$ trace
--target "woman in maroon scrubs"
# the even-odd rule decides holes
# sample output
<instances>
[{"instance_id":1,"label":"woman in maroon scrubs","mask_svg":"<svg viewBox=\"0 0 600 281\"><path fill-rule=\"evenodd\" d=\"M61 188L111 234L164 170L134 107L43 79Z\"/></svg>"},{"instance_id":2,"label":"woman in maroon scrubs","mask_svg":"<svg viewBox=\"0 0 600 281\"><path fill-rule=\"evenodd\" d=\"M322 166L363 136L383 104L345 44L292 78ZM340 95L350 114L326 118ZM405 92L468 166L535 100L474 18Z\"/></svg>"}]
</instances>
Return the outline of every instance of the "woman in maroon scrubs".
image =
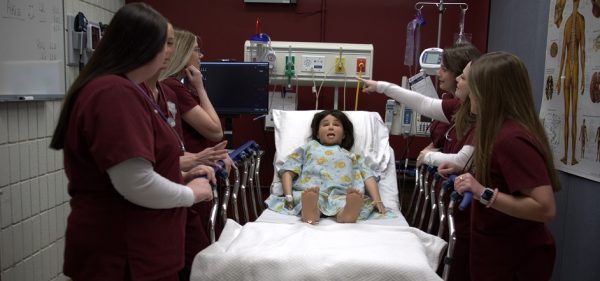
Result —
<instances>
[{"instance_id":1,"label":"woman in maroon scrubs","mask_svg":"<svg viewBox=\"0 0 600 281\"><path fill-rule=\"evenodd\" d=\"M225 147L226 140L210 148L210 142L220 141L223 136L221 122L212 104L204 87L202 74L200 70L200 61L203 56L200 51L197 35L185 30L175 30L176 44L175 52L167 69L161 73L162 82L174 91L178 97L179 106L182 110L181 116L183 120L182 124L184 141L187 150L196 160L203 160L200 156L208 150L219 151ZM212 204L208 202L201 202L188 209L186 232L185 265L180 274L180 281L189 280L193 260L196 254L210 244L209 233L207 233L210 211ZM214 166L218 160L222 160L228 172L233 163L226 152L218 157L198 162ZM217 219L216 233L218 237L222 226Z\"/></svg>"},{"instance_id":2,"label":"woman in maroon scrubs","mask_svg":"<svg viewBox=\"0 0 600 281\"><path fill-rule=\"evenodd\" d=\"M160 14L145 4L127 4L115 14L104 36L90 60L68 91L51 143L51 148L64 150L64 164L69 183L71 212L68 219L65 241L64 274L76 281L85 280L177 280L177 273L183 265L184 224L186 217L185 207L196 202L213 199L207 179L196 179L183 186L178 157L182 154L182 146L163 111L153 103L148 94L140 84L166 65L173 49L167 45L168 23Z\"/></svg>"},{"instance_id":3,"label":"woman in maroon scrubs","mask_svg":"<svg viewBox=\"0 0 600 281\"><path fill-rule=\"evenodd\" d=\"M555 259L555 245L553 237L545 224L553 220L556 210L554 192L561 187L555 170L551 151L542 125L535 110L528 73L521 60L512 54L497 52L486 54L471 64L469 80L471 111L477 115L474 143L474 173L461 174L455 181L455 188L460 194L469 191L480 203L473 203L471 215L471 237L470 256L472 280L550 280ZM444 164L439 169L461 169Z\"/></svg>"}]
</instances>

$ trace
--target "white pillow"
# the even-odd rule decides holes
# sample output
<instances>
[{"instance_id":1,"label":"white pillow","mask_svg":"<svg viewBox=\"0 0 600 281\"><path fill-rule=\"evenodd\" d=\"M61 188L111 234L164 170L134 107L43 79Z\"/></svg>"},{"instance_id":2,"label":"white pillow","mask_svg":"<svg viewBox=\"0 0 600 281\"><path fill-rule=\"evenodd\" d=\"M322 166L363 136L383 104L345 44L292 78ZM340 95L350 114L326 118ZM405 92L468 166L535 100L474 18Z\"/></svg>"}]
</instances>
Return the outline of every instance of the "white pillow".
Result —
<instances>
[{"instance_id":1,"label":"white pillow","mask_svg":"<svg viewBox=\"0 0 600 281\"><path fill-rule=\"evenodd\" d=\"M382 175L387 168L390 158L394 156L390 154L389 137L389 133L380 116L377 112L355 111L345 111L345 113L353 124L355 141L352 151L363 157L366 164L374 171L377 176ZM323 110L291 111L273 110L272 114L274 123L275 135L275 144L276 150L274 158L274 175L273 182L271 186L271 193L280 196L283 194L279 177L278 172L288 156L293 150L311 140L311 130L310 125L315 114Z\"/></svg>"}]
</instances>

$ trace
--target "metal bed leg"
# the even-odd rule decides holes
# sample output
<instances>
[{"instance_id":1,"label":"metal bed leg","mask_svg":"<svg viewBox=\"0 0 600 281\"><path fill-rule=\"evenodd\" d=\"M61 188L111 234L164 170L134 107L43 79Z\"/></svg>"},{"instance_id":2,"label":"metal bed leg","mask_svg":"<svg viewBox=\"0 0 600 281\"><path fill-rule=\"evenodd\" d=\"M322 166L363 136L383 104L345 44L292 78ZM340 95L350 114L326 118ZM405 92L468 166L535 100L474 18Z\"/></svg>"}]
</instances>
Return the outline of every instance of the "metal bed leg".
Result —
<instances>
[{"instance_id":1,"label":"metal bed leg","mask_svg":"<svg viewBox=\"0 0 600 281\"><path fill-rule=\"evenodd\" d=\"M455 230L453 213L454 211L455 201L451 200L448 207L448 231L449 229L448 238L448 246L445 258L444 259L444 268L442 276L443 280L447 281L449 277L449 273L451 268L451 264L453 259L453 255L454 249L456 242L456 235Z\"/></svg>"},{"instance_id":2,"label":"metal bed leg","mask_svg":"<svg viewBox=\"0 0 600 281\"><path fill-rule=\"evenodd\" d=\"M250 199L254 216L254 218L258 218L257 207L255 192L254 177L254 172L256 165L256 151L252 151L250 157L250 166L248 172L248 187L250 195Z\"/></svg>"},{"instance_id":3,"label":"metal bed leg","mask_svg":"<svg viewBox=\"0 0 600 281\"><path fill-rule=\"evenodd\" d=\"M218 186L215 184L211 184L213 195L213 202L210 213L209 222L209 226L210 242L211 244L215 242L216 240L215 226L216 222L216 218L218 209L219 201L219 195Z\"/></svg>"},{"instance_id":4,"label":"metal bed leg","mask_svg":"<svg viewBox=\"0 0 600 281\"><path fill-rule=\"evenodd\" d=\"M237 165L233 165L232 170L233 168L234 174L234 184L232 194L231 193L232 199L232 204L234 211L234 217L235 221L239 223L240 221L239 211L238 202L238 198L240 186L240 173L238 167L237 169Z\"/></svg>"},{"instance_id":5,"label":"metal bed leg","mask_svg":"<svg viewBox=\"0 0 600 281\"><path fill-rule=\"evenodd\" d=\"M221 217L224 225L226 224L228 217L228 206L231 195L231 186L229 180L229 178L225 178L224 181L225 189L223 194L223 198L221 202Z\"/></svg>"},{"instance_id":6,"label":"metal bed leg","mask_svg":"<svg viewBox=\"0 0 600 281\"><path fill-rule=\"evenodd\" d=\"M443 238L445 227L447 217L446 212L444 201L444 198L446 194L450 187L446 185L450 182L446 181L445 181L440 189L440 192L438 196L438 206L439 220L439 224L437 236L441 238Z\"/></svg>"},{"instance_id":7,"label":"metal bed leg","mask_svg":"<svg viewBox=\"0 0 600 281\"><path fill-rule=\"evenodd\" d=\"M418 228L423 230L424 228L423 224L426 216L428 205L430 198L429 193L430 183L429 179L430 173L429 169L426 169L426 173L424 178L423 193L424 197L422 210L420 214L421 216L419 222Z\"/></svg>"},{"instance_id":8,"label":"metal bed leg","mask_svg":"<svg viewBox=\"0 0 600 281\"><path fill-rule=\"evenodd\" d=\"M433 175L433 179L430 186L430 202L431 210L428 223L427 232L428 233L433 234L432 231L434 226L434 222L437 210L437 200L436 196L435 187L437 183L441 176L436 172L435 173L436 168L434 166L433 168L434 173Z\"/></svg>"},{"instance_id":9,"label":"metal bed leg","mask_svg":"<svg viewBox=\"0 0 600 281\"><path fill-rule=\"evenodd\" d=\"M421 200L422 196L423 196L424 188L423 189L424 182L423 180L424 176L423 171L424 173L424 167L421 167L418 171L419 175L419 179L418 182L419 188L417 193L416 204L412 214L411 225L414 226L416 222L418 212L419 212Z\"/></svg>"},{"instance_id":10,"label":"metal bed leg","mask_svg":"<svg viewBox=\"0 0 600 281\"><path fill-rule=\"evenodd\" d=\"M246 186L248 178L248 170L249 166L248 162L248 158L247 158L243 160L243 166L242 179L240 185L240 186L242 201L243 212L244 212L245 223L250 221L249 219L249 215L247 197Z\"/></svg>"},{"instance_id":11,"label":"metal bed leg","mask_svg":"<svg viewBox=\"0 0 600 281\"><path fill-rule=\"evenodd\" d=\"M417 167L415 170L415 184L412 192L411 197L409 204L409 206L406 212L406 216L404 217L408 218L411 213L414 203L417 198L418 191L420 184L420 171Z\"/></svg>"},{"instance_id":12,"label":"metal bed leg","mask_svg":"<svg viewBox=\"0 0 600 281\"><path fill-rule=\"evenodd\" d=\"M258 149L257 153L255 171L254 176L255 180L255 184L257 192L257 199L259 211L261 214L264 209L263 200L261 189L260 180L260 166L261 158L265 151L259 150Z\"/></svg>"}]
</instances>

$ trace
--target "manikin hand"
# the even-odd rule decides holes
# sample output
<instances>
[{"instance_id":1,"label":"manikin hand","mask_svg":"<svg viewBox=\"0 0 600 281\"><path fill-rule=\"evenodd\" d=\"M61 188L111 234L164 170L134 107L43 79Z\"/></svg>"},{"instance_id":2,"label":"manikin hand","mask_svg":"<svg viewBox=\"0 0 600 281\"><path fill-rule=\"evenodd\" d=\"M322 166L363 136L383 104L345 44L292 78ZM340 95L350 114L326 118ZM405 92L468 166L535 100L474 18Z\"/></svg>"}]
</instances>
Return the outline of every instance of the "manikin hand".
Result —
<instances>
[{"instance_id":1,"label":"manikin hand","mask_svg":"<svg viewBox=\"0 0 600 281\"><path fill-rule=\"evenodd\" d=\"M380 201L374 201L373 203L375 207L378 211L380 214L384 214L385 212L385 208L384 204Z\"/></svg>"},{"instance_id":2,"label":"manikin hand","mask_svg":"<svg viewBox=\"0 0 600 281\"><path fill-rule=\"evenodd\" d=\"M293 199L292 201L283 201L285 202L284 204L287 209L292 210L295 206Z\"/></svg>"}]
</instances>

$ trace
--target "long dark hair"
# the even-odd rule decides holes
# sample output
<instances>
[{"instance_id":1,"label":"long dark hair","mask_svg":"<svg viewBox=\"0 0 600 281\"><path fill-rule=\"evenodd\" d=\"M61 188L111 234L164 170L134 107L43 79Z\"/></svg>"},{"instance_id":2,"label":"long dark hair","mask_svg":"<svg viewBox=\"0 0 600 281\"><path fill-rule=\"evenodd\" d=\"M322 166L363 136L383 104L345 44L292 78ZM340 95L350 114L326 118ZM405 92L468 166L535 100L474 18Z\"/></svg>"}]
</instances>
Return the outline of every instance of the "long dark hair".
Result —
<instances>
[{"instance_id":1,"label":"long dark hair","mask_svg":"<svg viewBox=\"0 0 600 281\"><path fill-rule=\"evenodd\" d=\"M336 110L325 110L315 114L311 123L312 135L311 134L312 139L318 139L318 136L320 121L326 117L326 116L331 115L339 120L342 124L344 131L345 136L342 141L341 147L347 150L351 150L353 146L354 142L354 132L353 125L349 118L342 111Z\"/></svg>"},{"instance_id":2,"label":"long dark hair","mask_svg":"<svg viewBox=\"0 0 600 281\"><path fill-rule=\"evenodd\" d=\"M544 154L544 162L554 190L559 191L560 183L554 165L552 152L544 129L535 110L534 102L528 72L522 61L515 55L503 52L492 52L484 55L472 63L468 82L471 92L475 98L477 114L474 160L477 178L483 185L491 185L491 158L497 135L504 121L509 119L518 122L528 131L529 137L534 139L539 143Z\"/></svg>"},{"instance_id":3,"label":"long dark hair","mask_svg":"<svg viewBox=\"0 0 600 281\"><path fill-rule=\"evenodd\" d=\"M442 59L443 64L445 68L454 74L454 76L458 76L462 74L463 70L468 63L473 60L481 56L480 51L473 45L469 43L458 43L451 47L445 48L443 52Z\"/></svg>"},{"instance_id":4,"label":"long dark hair","mask_svg":"<svg viewBox=\"0 0 600 281\"><path fill-rule=\"evenodd\" d=\"M70 87L65 97L62 108L51 142L50 147L57 150L64 148L65 137L71 113L80 91L88 82L100 76L108 74L124 74L140 67L154 59L158 53L163 50L166 42L168 25L167 21L162 15L146 4L142 3L132 3L124 6L118 10L88 63Z\"/></svg>"}]
</instances>

